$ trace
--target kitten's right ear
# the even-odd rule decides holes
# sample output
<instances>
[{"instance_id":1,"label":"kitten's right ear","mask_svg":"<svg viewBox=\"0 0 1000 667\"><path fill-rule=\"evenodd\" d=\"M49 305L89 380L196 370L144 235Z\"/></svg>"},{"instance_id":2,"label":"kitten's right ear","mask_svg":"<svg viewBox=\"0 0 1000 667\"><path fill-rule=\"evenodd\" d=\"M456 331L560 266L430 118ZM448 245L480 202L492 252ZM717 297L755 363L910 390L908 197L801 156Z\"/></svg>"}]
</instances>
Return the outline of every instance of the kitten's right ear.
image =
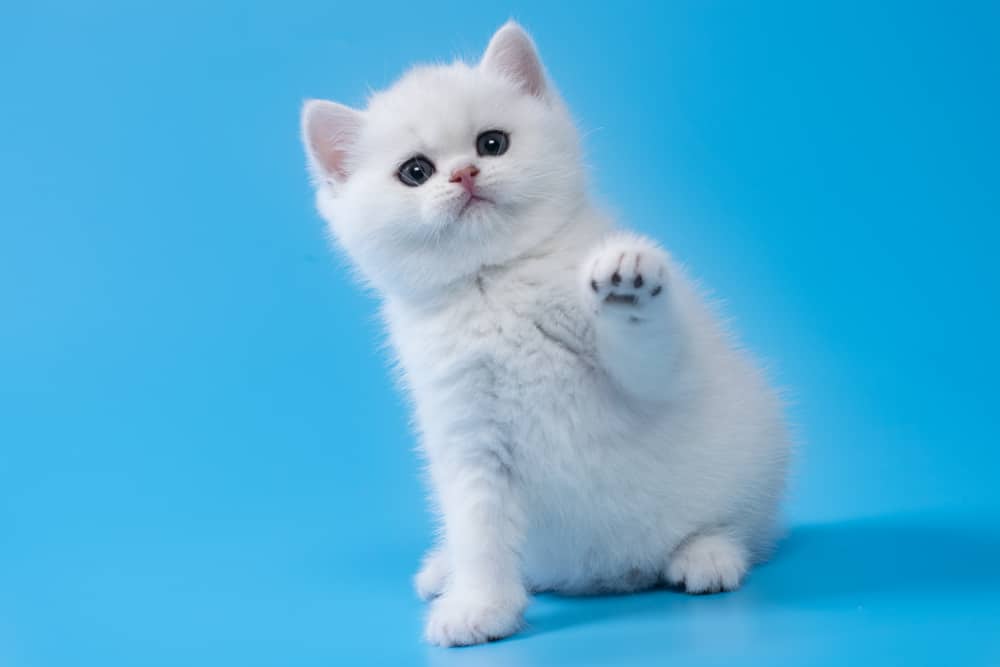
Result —
<instances>
[{"instance_id":1,"label":"kitten's right ear","mask_svg":"<svg viewBox=\"0 0 1000 667\"><path fill-rule=\"evenodd\" d=\"M545 97L546 79L544 69L532 39L520 25L513 21L508 21L493 36L480 62L480 67L498 72L506 76L516 83L527 93L539 97Z\"/></svg>"},{"instance_id":2,"label":"kitten's right ear","mask_svg":"<svg viewBox=\"0 0 1000 667\"><path fill-rule=\"evenodd\" d=\"M363 123L363 113L345 106L324 100L308 100L304 105L301 118L302 139L309 159L309 166L314 178L321 180L333 179L341 183L347 179L350 156Z\"/></svg>"}]
</instances>

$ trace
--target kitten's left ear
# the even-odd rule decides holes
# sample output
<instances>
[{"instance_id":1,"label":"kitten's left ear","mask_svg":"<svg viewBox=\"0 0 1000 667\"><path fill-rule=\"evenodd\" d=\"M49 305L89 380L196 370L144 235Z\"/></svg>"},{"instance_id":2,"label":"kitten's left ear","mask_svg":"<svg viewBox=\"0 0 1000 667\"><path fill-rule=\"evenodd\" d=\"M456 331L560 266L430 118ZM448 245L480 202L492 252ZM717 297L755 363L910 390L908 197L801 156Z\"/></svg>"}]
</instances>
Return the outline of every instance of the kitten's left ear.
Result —
<instances>
[{"instance_id":1,"label":"kitten's left ear","mask_svg":"<svg viewBox=\"0 0 1000 667\"><path fill-rule=\"evenodd\" d=\"M308 100L302 110L301 125L302 137L309 160L310 169L317 181L331 179L342 182L348 178L351 155L363 122L363 113L339 104L322 100Z\"/></svg>"},{"instance_id":2,"label":"kitten's left ear","mask_svg":"<svg viewBox=\"0 0 1000 667\"><path fill-rule=\"evenodd\" d=\"M520 25L513 21L509 21L494 34L480 62L479 67L500 73L514 81L527 93L539 97L543 97L546 89L545 73L532 39Z\"/></svg>"}]
</instances>

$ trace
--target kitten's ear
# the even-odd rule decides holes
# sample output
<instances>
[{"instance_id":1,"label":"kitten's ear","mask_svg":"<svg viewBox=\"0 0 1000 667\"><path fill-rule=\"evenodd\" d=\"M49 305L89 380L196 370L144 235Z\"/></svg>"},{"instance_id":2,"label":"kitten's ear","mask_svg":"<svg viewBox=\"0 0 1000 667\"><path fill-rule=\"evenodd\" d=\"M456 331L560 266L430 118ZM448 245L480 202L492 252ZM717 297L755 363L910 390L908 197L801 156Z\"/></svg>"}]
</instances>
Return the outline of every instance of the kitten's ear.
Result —
<instances>
[{"instance_id":1,"label":"kitten's ear","mask_svg":"<svg viewBox=\"0 0 1000 667\"><path fill-rule=\"evenodd\" d=\"M349 158L363 123L363 113L345 106L324 100L308 100L303 107L301 119L301 127L302 137L309 160L310 169L317 180L326 180L330 178L342 182L348 178Z\"/></svg>"},{"instance_id":2,"label":"kitten's ear","mask_svg":"<svg viewBox=\"0 0 1000 667\"><path fill-rule=\"evenodd\" d=\"M494 34L480 62L479 67L501 73L519 84L525 92L540 97L544 95L546 86L545 73L532 39L522 27L513 21L509 21Z\"/></svg>"}]
</instances>

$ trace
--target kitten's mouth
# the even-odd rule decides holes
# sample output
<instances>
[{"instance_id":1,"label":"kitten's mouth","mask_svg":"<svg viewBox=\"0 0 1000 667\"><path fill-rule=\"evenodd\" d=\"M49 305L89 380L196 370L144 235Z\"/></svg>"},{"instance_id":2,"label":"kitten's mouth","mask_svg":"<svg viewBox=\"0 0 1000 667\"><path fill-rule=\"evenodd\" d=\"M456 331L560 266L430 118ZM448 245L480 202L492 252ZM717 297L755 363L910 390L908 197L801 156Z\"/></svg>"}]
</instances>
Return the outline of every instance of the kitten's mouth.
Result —
<instances>
[{"instance_id":1,"label":"kitten's mouth","mask_svg":"<svg viewBox=\"0 0 1000 667\"><path fill-rule=\"evenodd\" d=\"M468 197L458 212L457 216L460 217L469 210L475 207L481 206L485 204L495 204L492 200L477 194L469 193Z\"/></svg>"}]
</instances>

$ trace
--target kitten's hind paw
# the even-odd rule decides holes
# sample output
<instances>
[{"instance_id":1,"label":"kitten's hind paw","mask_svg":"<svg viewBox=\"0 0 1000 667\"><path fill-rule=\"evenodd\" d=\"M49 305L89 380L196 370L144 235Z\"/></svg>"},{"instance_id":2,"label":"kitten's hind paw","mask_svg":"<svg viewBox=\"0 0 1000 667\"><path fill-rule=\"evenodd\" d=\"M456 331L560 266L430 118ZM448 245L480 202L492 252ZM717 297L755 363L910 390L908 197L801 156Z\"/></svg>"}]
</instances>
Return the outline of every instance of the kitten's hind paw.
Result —
<instances>
[{"instance_id":1,"label":"kitten's hind paw","mask_svg":"<svg viewBox=\"0 0 1000 667\"><path fill-rule=\"evenodd\" d=\"M449 565L447 555L443 549L439 548L431 551L425 556L420 571L414 576L414 587L419 597L426 601L440 595L443 591L449 575Z\"/></svg>"},{"instance_id":2,"label":"kitten's hind paw","mask_svg":"<svg viewBox=\"0 0 1000 667\"><path fill-rule=\"evenodd\" d=\"M744 549L739 545L728 538L718 535L696 535L682 544L672 555L666 571L667 579L671 584L683 586L686 592L694 594L728 591L738 588L748 568L747 557Z\"/></svg>"}]
</instances>

